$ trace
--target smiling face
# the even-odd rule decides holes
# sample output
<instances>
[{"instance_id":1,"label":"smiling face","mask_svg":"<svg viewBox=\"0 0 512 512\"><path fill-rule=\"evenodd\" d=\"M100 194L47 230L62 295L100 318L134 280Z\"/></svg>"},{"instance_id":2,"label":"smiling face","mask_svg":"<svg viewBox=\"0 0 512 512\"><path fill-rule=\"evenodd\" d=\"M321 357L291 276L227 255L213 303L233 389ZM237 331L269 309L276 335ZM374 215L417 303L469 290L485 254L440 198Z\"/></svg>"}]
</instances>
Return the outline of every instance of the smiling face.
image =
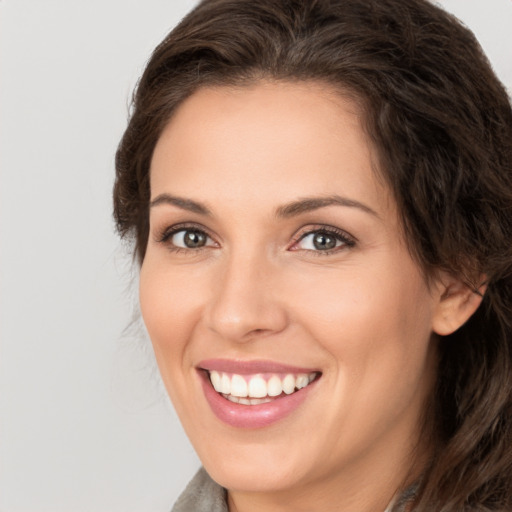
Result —
<instances>
[{"instance_id":1,"label":"smiling face","mask_svg":"<svg viewBox=\"0 0 512 512\"><path fill-rule=\"evenodd\" d=\"M422 413L435 376L435 351L431 336L440 294L428 287L402 238L394 199L373 170L376 161L362 128L357 106L321 84L262 83L250 87L202 89L182 104L158 140L151 166L150 236L140 276L140 299L143 316L153 344L162 378L186 431L208 472L237 499L252 493L303 496L310 491L344 492L344 503L385 503L410 468L411 454L417 444ZM367 495L357 495L355 481Z\"/></svg>"}]
</instances>

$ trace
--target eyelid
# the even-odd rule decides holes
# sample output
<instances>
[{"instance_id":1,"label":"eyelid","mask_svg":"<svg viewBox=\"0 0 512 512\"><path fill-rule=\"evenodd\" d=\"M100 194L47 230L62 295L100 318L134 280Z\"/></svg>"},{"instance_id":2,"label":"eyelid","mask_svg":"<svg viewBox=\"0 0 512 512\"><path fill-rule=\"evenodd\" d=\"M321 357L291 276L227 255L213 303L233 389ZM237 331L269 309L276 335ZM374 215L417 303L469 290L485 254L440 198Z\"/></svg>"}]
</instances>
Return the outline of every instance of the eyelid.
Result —
<instances>
[{"instance_id":1,"label":"eyelid","mask_svg":"<svg viewBox=\"0 0 512 512\"><path fill-rule=\"evenodd\" d=\"M320 224L318 225L308 226L301 229L296 235L294 235L292 244L289 248L289 250L296 251L304 251L318 255L326 255L341 251L345 248L350 248L355 246L358 241L356 237L341 229L333 226ZM294 248L298 243L308 236L317 233L324 233L332 236L343 243L341 245L328 250L318 250Z\"/></svg>"},{"instance_id":2,"label":"eyelid","mask_svg":"<svg viewBox=\"0 0 512 512\"><path fill-rule=\"evenodd\" d=\"M355 246L357 242L357 238L345 231L337 227L323 224L309 225L302 228L293 236L292 243L287 250L296 251L303 251L317 255L326 255L341 251L345 248L349 248ZM188 250L195 252L208 247L219 247L216 237L211 233L209 229L200 224L192 222L180 222L156 231L155 236L155 242L169 245L169 248L175 251ZM170 243L170 239L179 232L185 230L195 230L204 233L213 243L194 249L183 248L175 246ZM316 233L325 233L334 237L343 244L332 249L322 250L318 250L295 248L296 245L307 236Z\"/></svg>"},{"instance_id":3,"label":"eyelid","mask_svg":"<svg viewBox=\"0 0 512 512\"><path fill-rule=\"evenodd\" d=\"M158 243L169 244L170 240L175 234L179 232L188 230L201 232L205 234L209 239L213 241L215 245L218 245L213 234L211 233L209 229L204 226L200 224L188 222L183 222L167 226L161 230L157 230L155 234L155 241ZM196 251L202 248L198 248L196 249L190 249ZM211 245L207 245L203 247L211 247ZM179 247L175 247L176 249L180 249Z\"/></svg>"}]
</instances>

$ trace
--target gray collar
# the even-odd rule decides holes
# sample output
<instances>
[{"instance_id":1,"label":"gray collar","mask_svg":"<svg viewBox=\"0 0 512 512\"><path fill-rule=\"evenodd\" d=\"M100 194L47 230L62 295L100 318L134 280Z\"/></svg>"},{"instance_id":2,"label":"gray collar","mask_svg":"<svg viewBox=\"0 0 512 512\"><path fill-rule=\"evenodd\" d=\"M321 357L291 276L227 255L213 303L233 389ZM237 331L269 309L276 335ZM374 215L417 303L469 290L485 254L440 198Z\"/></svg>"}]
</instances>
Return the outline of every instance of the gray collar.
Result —
<instances>
[{"instance_id":1,"label":"gray collar","mask_svg":"<svg viewBox=\"0 0 512 512\"><path fill-rule=\"evenodd\" d=\"M226 490L212 480L203 468L200 468L176 502L171 512L228 512L226 497Z\"/></svg>"}]
</instances>

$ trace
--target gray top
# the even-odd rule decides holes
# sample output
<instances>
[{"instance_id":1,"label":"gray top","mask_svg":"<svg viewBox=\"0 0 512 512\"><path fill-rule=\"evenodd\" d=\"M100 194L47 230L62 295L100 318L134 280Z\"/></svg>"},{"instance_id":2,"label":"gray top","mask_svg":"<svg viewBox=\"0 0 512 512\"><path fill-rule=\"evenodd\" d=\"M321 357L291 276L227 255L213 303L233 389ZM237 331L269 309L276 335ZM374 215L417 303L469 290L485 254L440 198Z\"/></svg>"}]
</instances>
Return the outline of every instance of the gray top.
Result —
<instances>
[{"instance_id":1,"label":"gray top","mask_svg":"<svg viewBox=\"0 0 512 512\"><path fill-rule=\"evenodd\" d=\"M200 468L194 477L189 483L184 491L177 500L171 512L229 512L226 500L227 495L226 490L212 480L203 468Z\"/></svg>"},{"instance_id":2,"label":"gray top","mask_svg":"<svg viewBox=\"0 0 512 512\"><path fill-rule=\"evenodd\" d=\"M212 480L203 468L200 468L176 502L171 512L229 512L226 500L227 495L226 490ZM415 485L410 487L402 494L398 500L392 500L385 512L405 512L406 506L414 496L417 486Z\"/></svg>"}]
</instances>

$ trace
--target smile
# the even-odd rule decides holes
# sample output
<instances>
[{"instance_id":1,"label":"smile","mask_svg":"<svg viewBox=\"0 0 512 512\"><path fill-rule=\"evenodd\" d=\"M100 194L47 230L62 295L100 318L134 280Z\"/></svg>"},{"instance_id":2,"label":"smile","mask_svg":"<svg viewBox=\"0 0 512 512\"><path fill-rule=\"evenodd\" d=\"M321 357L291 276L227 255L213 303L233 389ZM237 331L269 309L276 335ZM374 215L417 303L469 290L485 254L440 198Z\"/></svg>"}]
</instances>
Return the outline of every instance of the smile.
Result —
<instances>
[{"instance_id":1,"label":"smile","mask_svg":"<svg viewBox=\"0 0 512 512\"><path fill-rule=\"evenodd\" d=\"M213 388L225 398L234 403L238 403L244 405L258 405L270 402L281 396L289 395L309 385L317 376L317 372L294 374L290 373L284 374L273 374L269 375L261 374L249 375L231 374L214 370L208 373Z\"/></svg>"},{"instance_id":2,"label":"smile","mask_svg":"<svg viewBox=\"0 0 512 512\"><path fill-rule=\"evenodd\" d=\"M202 362L198 367L204 395L211 410L217 418L227 425L238 428L259 428L266 427L285 418L301 407L317 384L322 374L316 369L299 368L269 361L244 361L215 359Z\"/></svg>"}]
</instances>

